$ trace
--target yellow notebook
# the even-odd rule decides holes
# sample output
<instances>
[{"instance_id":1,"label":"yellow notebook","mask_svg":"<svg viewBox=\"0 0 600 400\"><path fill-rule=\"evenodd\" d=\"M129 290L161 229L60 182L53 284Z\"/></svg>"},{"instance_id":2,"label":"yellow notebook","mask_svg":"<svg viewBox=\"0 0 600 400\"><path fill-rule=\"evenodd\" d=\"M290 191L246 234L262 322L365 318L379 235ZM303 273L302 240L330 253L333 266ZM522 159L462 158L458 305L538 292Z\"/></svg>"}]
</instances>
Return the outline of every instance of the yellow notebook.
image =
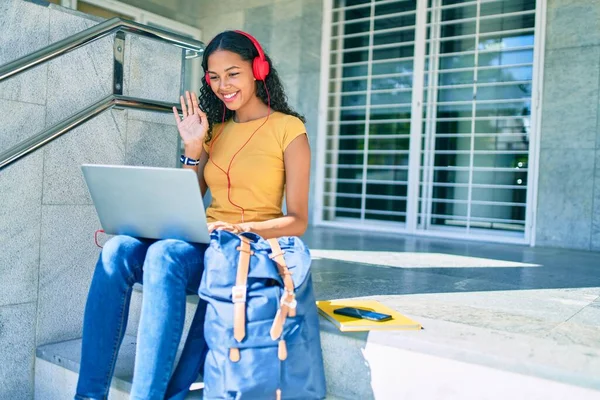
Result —
<instances>
[{"instance_id":1,"label":"yellow notebook","mask_svg":"<svg viewBox=\"0 0 600 400\"><path fill-rule=\"evenodd\" d=\"M333 323L343 332L378 330L419 330L423 328L421 324L374 300L346 299L341 300L323 301L317 301L317 305L320 313L322 315ZM393 319L379 322L355 318L336 314L332 311L344 307L353 307L385 314L391 315Z\"/></svg>"}]
</instances>

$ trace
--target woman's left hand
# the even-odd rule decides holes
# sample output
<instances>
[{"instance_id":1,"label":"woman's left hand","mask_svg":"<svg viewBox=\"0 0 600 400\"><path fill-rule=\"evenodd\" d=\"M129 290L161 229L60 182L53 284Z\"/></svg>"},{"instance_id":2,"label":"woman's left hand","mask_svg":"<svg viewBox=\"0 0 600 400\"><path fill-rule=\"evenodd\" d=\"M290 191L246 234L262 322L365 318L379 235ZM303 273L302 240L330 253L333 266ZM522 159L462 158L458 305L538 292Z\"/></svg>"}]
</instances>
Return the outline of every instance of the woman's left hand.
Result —
<instances>
[{"instance_id":1,"label":"woman's left hand","mask_svg":"<svg viewBox=\"0 0 600 400\"><path fill-rule=\"evenodd\" d=\"M216 222L208 224L208 228L209 232L216 230L225 230L237 234L245 232L250 232L251 228L249 223L233 224L221 221Z\"/></svg>"}]
</instances>

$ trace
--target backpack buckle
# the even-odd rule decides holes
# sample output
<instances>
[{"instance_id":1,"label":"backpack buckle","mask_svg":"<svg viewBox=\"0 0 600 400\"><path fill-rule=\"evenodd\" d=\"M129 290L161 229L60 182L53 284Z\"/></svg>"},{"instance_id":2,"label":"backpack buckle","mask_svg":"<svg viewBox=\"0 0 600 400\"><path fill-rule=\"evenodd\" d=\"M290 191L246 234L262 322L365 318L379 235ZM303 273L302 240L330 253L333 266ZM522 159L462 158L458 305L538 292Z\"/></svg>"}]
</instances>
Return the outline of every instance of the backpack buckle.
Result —
<instances>
[{"instance_id":1,"label":"backpack buckle","mask_svg":"<svg viewBox=\"0 0 600 400\"><path fill-rule=\"evenodd\" d=\"M291 309L295 309L297 306L297 301L296 301L294 293L289 291L285 290L284 294L282 295L280 303L287 306ZM286 298L288 295L291 296L292 300L287 302Z\"/></svg>"},{"instance_id":2,"label":"backpack buckle","mask_svg":"<svg viewBox=\"0 0 600 400\"><path fill-rule=\"evenodd\" d=\"M246 301L246 295L247 289L245 285L237 285L232 287L232 299L233 303L245 303Z\"/></svg>"},{"instance_id":3,"label":"backpack buckle","mask_svg":"<svg viewBox=\"0 0 600 400\"><path fill-rule=\"evenodd\" d=\"M274 252L269 255L269 258L273 260L274 259L280 256L284 256L285 252L286 253L284 250L280 250L282 251L278 253L274 253Z\"/></svg>"}]
</instances>

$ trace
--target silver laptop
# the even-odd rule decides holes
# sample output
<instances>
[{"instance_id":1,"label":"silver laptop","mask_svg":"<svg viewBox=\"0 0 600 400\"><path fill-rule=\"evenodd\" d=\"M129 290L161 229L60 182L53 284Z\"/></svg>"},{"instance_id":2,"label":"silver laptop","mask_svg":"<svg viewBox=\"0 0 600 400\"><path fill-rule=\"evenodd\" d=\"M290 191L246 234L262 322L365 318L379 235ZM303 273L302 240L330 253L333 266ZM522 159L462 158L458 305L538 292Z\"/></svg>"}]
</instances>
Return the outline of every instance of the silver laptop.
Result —
<instances>
[{"instance_id":1,"label":"silver laptop","mask_svg":"<svg viewBox=\"0 0 600 400\"><path fill-rule=\"evenodd\" d=\"M203 202L196 172L186 169L83 164L81 168L103 229L108 234L116 235L121 234L142 238L161 239L180 239L188 242L209 243L209 235Z\"/></svg>"}]
</instances>

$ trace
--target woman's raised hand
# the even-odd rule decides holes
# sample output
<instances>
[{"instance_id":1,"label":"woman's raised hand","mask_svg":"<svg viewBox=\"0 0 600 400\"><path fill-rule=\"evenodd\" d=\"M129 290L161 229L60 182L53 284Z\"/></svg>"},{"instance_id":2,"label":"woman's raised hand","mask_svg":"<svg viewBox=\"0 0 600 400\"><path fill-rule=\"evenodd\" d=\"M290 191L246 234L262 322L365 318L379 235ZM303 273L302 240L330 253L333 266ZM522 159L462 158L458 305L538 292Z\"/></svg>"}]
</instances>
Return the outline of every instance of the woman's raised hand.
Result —
<instances>
[{"instance_id":1,"label":"woman's raised hand","mask_svg":"<svg viewBox=\"0 0 600 400\"><path fill-rule=\"evenodd\" d=\"M193 150L190 152L200 154L205 136L209 126L206 114L199 108L197 95L193 92L186 91L187 107L184 96L180 96L181 107L183 116L183 119L180 118L176 107L173 107L173 111L179 133L186 149Z\"/></svg>"}]
</instances>

